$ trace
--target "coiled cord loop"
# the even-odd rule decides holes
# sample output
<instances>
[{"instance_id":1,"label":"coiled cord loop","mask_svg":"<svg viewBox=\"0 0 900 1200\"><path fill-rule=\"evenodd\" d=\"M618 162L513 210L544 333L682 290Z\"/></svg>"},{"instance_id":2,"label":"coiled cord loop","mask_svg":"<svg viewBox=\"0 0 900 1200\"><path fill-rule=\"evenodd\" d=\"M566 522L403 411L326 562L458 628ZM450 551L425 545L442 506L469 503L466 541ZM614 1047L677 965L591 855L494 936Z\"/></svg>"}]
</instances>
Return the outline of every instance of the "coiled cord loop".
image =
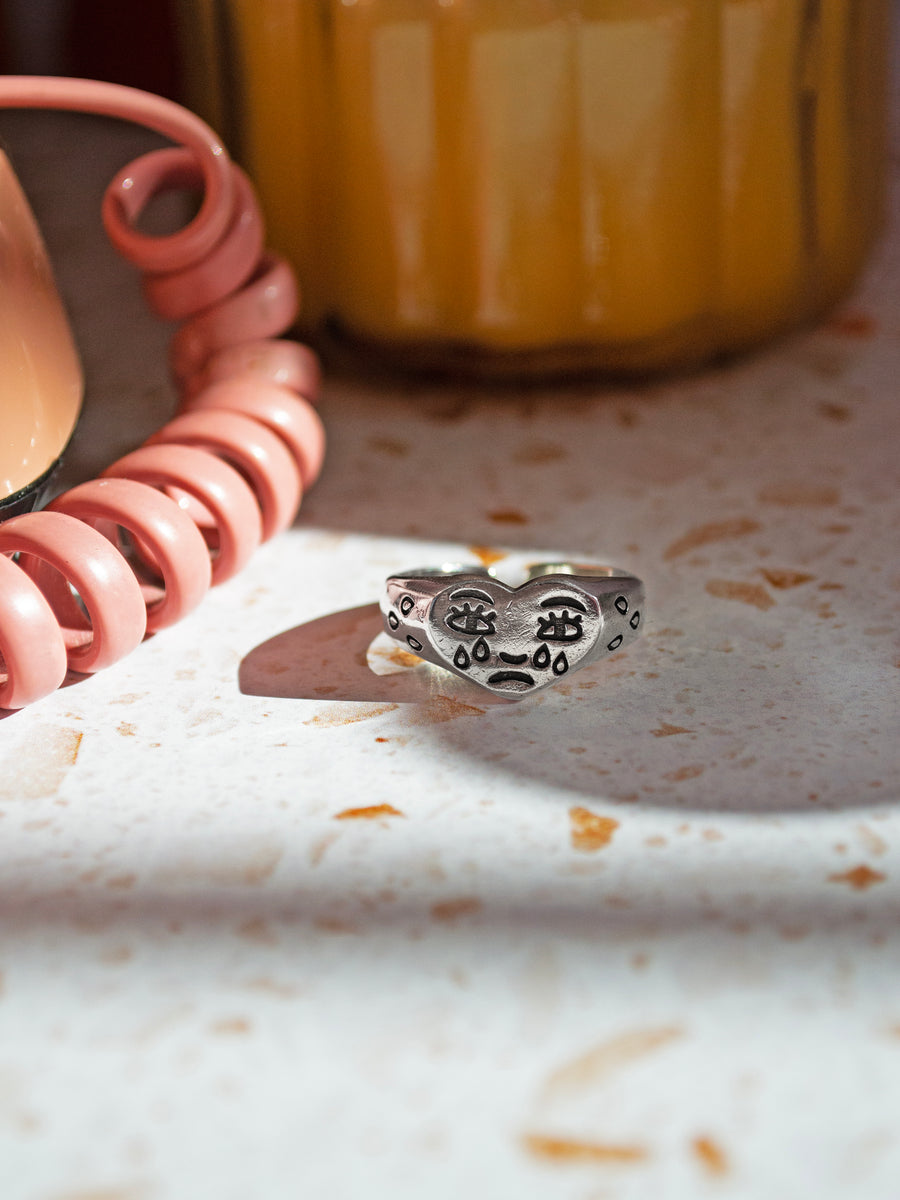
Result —
<instances>
[{"instance_id":1,"label":"coiled cord loop","mask_svg":"<svg viewBox=\"0 0 900 1200\"><path fill-rule=\"evenodd\" d=\"M67 669L90 673L119 660L149 633L163 629L197 606L209 586L228 580L243 566L259 543L290 526L304 492L319 475L324 453L324 429L313 407L321 381L313 351L279 337L295 321L299 303L296 281L287 263L264 250L264 222L251 184L202 121L174 104L129 88L89 81L0 77L0 106L77 109L139 121L181 144L141 156L118 173L105 193L102 212L107 233L118 252L142 272L145 298L157 315L183 323L171 341L170 365L181 394L179 413L143 445L110 465L100 479L71 488L43 511L13 518L0 526L0 707L22 707L59 687ZM178 233L158 238L135 228L148 202L165 191L187 189L204 193L198 215Z\"/></svg>"}]
</instances>

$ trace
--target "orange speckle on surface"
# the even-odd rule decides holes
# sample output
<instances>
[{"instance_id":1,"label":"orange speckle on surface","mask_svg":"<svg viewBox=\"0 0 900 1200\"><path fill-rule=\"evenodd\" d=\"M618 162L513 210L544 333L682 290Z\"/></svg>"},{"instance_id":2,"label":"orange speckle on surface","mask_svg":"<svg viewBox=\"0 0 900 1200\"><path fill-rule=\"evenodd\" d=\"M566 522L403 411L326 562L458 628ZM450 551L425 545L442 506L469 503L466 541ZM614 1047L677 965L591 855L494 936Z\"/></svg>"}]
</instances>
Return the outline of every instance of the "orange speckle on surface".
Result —
<instances>
[{"instance_id":1,"label":"orange speckle on surface","mask_svg":"<svg viewBox=\"0 0 900 1200\"><path fill-rule=\"evenodd\" d=\"M121 965L130 961L133 957L133 951L129 945L118 944L107 948L101 951L98 959L106 965Z\"/></svg>"},{"instance_id":2,"label":"orange speckle on surface","mask_svg":"<svg viewBox=\"0 0 900 1200\"><path fill-rule=\"evenodd\" d=\"M812 574L789 569L761 568L761 573L772 587L782 590L790 589L811 581L815 578Z\"/></svg>"},{"instance_id":3,"label":"orange speckle on surface","mask_svg":"<svg viewBox=\"0 0 900 1200\"><path fill-rule=\"evenodd\" d=\"M467 548L479 561L484 566L489 567L505 557L505 552L482 545L471 545Z\"/></svg>"},{"instance_id":4,"label":"orange speckle on surface","mask_svg":"<svg viewBox=\"0 0 900 1200\"><path fill-rule=\"evenodd\" d=\"M695 1156L703 1167L712 1175L721 1176L728 1172L730 1164L727 1156L720 1146L711 1138L707 1136L701 1136L694 1139L691 1144L691 1148Z\"/></svg>"},{"instance_id":5,"label":"orange speckle on surface","mask_svg":"<svg viewBox=\"0 0 900 1200\"><path fill-rule=\"evenodd\" d=\"M516 525L525 525L529 523L529 518L519 510L515 509L501 509L492 511L487 514L489 521L497 524Z\"/></svg>"},{"instance_id":6,"label":"orange speckle on surface","mask_svg":"<svg viewBox=\"0 0 900 1200\"><path fill-rule=\"evenodd\" d=\"M393 664L405 668L413 668L422 665L422 660L419 656L415 655L399 646L394 646L391 650L386 653L384 657Z\"/></svg>"},{"instance_id":7,"label":"orange speckle on surface","mask_svg":"<svg viewBox=\"0 0 900 1200\"><path fill-rule=\"evenodd\" d=\"M666 723L667 722L661 722L659 727L650 731L654 737L665 737L694 732L688 728Z\"/></svg>"},{"instance_id":8,"label":"orange speckle on surface","mask_svg":"<svg viewBox=\"0 0 900 1200\"><path fill-rule=\"evenodd\" d=\"M435 903L431 907L431 915L433 919L446 922L452 922L462 917L472 915L480 911L482 907L481 901L477 897L467 896Z\"/></svg>"},{"instance_id":9,"label":"orange speckle on surface","mask_svg":"<svg viewBox=\"0 0 900 1200\"><path fill-rule=\"evenodd\" d=\"M864 823L857 825L857 832L867 851L873 855L880 856L887 852L889 846L885 839L879 834Z\"/></svg>"},{"instance_id":10,"label":"orange speckle on surface","mask_svg":"<svg viewBox=\"0 0 900 1200\"><path fill-rule=\"evenodd\" d=\"M512 460L517 463L525 465L539 465L565 458L567 452L565 447L557 443L546 441L534 441L525 444L513 453Z\"/></svg>"},{"instance_id":11,"label":"orange speckle on surface","mask_svg":"<svg viewBox=\"0 0 900 1200\"><path fill-rule=\"evenodd\" d=\"M828 419L838 422L845 422L851 419L851 411L844 405L827 401L821 401L818 407L821 414Z\"/></svg>"},{"instance_id":12,"label":"orange speckle on surface","mask_svg":"<svg viewBox=\"0 0 900 1200\"><path fill-rule=\"evenodd\" d=\"M313 923L314 927L323 932L339 934L355 934L358 928L349 920L337 916L321 915L314 918Z\"/></svg>"},{"instance_id":13,"label":"orange speckle on surface","mask_svg":"<svg viewBox=\"0 0 900 1200\"><path fill-rule=\"evenodd\" d=\"M535 1134L526 1134L523 1138L524 1147L533 1155L542 1159L556 1162L621 1164L642 1162L649 1157L647 1149L639 1145L603 1143Z\"/></svg>"},{"instance_id":14,"label":"orange speckle on surface","mask_svg":"<svg viewBox=\"0 0 900 1200\"><path fill-rule=\"evenodd\" d=\"M664 1026L656 1028L649 1028L628 1030L592 1047L552 1072L546 1081L543 1090L546 1099L578 1093L595 1086L613 1074L683 1036L683 1030L675 1026Z\"/></svg>"},{"instance_id":15,"label":"orange speckle on surface","mask_svg":"<svg viewBox=\"0 0 900 1200\"><path fill-rule=\"evenodd\" d=\"M136 876L131 873L126 873L120 875L112 876L105 881L105 887L118 890L128 890L132 888L136 881Z\"/></svg>"},{"instance_id":16,"label":"orange speckle on surface","mask_svg":"<svg viewBox=\"0 0 900 1200\"><path fill-rule=\"evenodd\" d=\"M750 518L735 518L727 520L707 523L693 528L680 538L670 544L664 553L664 559L670 560L703 546L717 542L741 537L757 531L761 528L759 522Z\"/></svg>"},{"instance_id":17,"label":"orange speckle on surface","mask_svg":"<svg viewBox=\"0 0 900 1200\"><path fill-rule=\"evenodd\" d=\"M72 766L76 763L84 735L81 731L68 730L67 746L69 761Z\"/></svg>"},{"instance_id":18,"label":"orange speckle on surface","mask_svg":"<svg viewBox=\"0 0 900 1200\"><path fill-rule=\"evenodd\" d=\"M367 439L367 444L373 451L397 458L408 456L411 447L408 442L398 439L380 436L374 436Z\"/></svg>"},{"instance_id":19,"label":"orange speckle on surface","mask_svg":"<svg viewBox=\"0 0 900 1200\"><path fill-rule=\"evenodd\" d=\"M212 1032L221 1035L243 1035L249 1033L251 1027L250 1023L246 1018L240 1017L233 1017L219 1020L213 1023L211 1027Z\"/></svg>"},{"instance_id":20,"label":"orange speckle on surface","mask_svg":"<svg viewBox=\"0 0 900 1200\"><path fill-rule=\"evenodd\" d=\"M782 938L787 941L797 941L802 940L810 935L810 929L802 925L785 925L779 928L779 933Z\"/></svg>"},{"instance_id":21,"label":"orange speckle on surface","mask_svg":"<svg viewBox=\"0 0 900 1200\"><path fill-rule=\"evenodd\" d=\"M827 507L840 503L840 490L831 486L788 482L766 486L758 494L758 498L761 502L786 507Z\"/></svg>"},{"instance_id":22,"label":"orange speckle on surface","mask_svg":"<svg viewBox=\"0 0 900 1200\"><path fill-rule=\"evenodd\" d=\"M885 881L886 877L883 873L876 871L863 863L845 872L829 875L827 881L845 884L856 890L865 890L870 887Z\"/></svg>"},{"instance_id":23,"label":"orange speckle on surface","mask_svg":"<svg viewBox=\"0 0 900 1200\"><path fill-rule=\"evenodd\" d=\"M397 709L398 705L394 703L380 704L346 703L319 714L303 722L308 726L324 728L331 728L348 725L376 718Z\"/></svg>"},{"instance_id":24,"label":"orange speckle on surface","mask_svg":"<svg viewBox=\"0 0 900 1200\"><path fill-rule=\"evenodd\" d=\"M764 611L772 607L775 602L766 590L760 585L745 582L714 579L706 582L705 589L712 596L723 599L736 601L750 605Z\"/></svg>"},{"instance_id":25,"label":"orange speckle on surface","mask_svg":"<svg viewBox=\"0 0 900 1200\"><path fill-rule=\"evenodd\" d=\"M371 820L389 817L405 817L404 813L387 803L377 805L349 808L341 811L334 815L334 820L349 820L356 819Z\"/></svg>"},{"instance_id":26,"label":"orange speckle on surface","mask_svg":"<svg viewBox=\"0 0 900 1200\"><path fill-rule=\"evenodd\" d=\"M700 764L689 764L665 774L664 778L671 782L680 782L699 777L705 771L705 767Z\"/></svg>"},{"instance_id":27,"label":"orange speckle on surface","mask_svg":"<svg viewBox=\"0 0 900 1200\"><path fill-rule=\"evenodd\" d=\"M407 718L408 724L416 726L428 726L451 721L461 717L484 715L485 709L442 694L435 694L425 703L409 710Z\"/></svg>"},{"instance_id":28,"label":"orange speckle on surface","mask_svg":"<svg viewBox=\"0 0 900 1200\"><path fill-rule=\"evenodd\" d=\"M872 337L877 329L877 322L870 314L860 311L836 314L827 321L825 327L831 332L849 338L866 339Z\"/></svg>"},{"instance_id":29,"label":"orange speckle on surface","mask_svg":"<svg viewBox=\"0 0 900 1200\"><path fill-rule=\"evenodd\" d=\"M279 940L263 917L253 917L245 920L238 925L235 932L240 937L255 944L266 945L277 945Z\"/></svg>"},{"instance_id":30,"label":"orange speckle on surface","mask_svg":"<svg viewBox=\"0 0 900 1200\"><path fill-rule=\"evenodd\" d=\"M614 834L620 823L615 819L594 813L584 807L574 806L569 809L571 829L571 844L575 850L587 853L594 852L607 846L611 841Z\"/></svg>"}]
</instances>

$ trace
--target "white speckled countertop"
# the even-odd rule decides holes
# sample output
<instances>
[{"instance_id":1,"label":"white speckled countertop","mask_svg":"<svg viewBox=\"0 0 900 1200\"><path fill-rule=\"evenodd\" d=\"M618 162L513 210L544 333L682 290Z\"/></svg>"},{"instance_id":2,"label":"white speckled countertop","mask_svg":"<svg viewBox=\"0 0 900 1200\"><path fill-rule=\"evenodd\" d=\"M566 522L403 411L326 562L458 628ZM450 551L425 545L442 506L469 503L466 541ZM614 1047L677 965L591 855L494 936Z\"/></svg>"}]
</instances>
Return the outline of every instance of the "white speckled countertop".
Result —
<instances>
[{"instance_id":1,"label":"white speckled countertop","mask_svg":"<svg viewBox=\"0 0 900 1200\"><path fill-rule=\"evenodd\" d=\"M325 474L295 524L183 623L146 643L125 662L0 722L0 1195L3 1200L354 1200L364 1197L512 1200L891 1198L900 1190L900 639L900 228L895 221L858 291L828 324L724 369L656 385L510 393L327 381L322 410L331 438ZM372 604L388 571L499 547L553 546L631 566L649 586L647 635L629 651L519 705L502 705L377 643ZM67 466L70 481L93 473L159 425L172 406L163 363L168 333L144 313L134 280L105 247L96 216L100 188L142 141L113 123L6 113L0 127L47 232L87 366L90 400Z\"/></svg>"}]
</instances>

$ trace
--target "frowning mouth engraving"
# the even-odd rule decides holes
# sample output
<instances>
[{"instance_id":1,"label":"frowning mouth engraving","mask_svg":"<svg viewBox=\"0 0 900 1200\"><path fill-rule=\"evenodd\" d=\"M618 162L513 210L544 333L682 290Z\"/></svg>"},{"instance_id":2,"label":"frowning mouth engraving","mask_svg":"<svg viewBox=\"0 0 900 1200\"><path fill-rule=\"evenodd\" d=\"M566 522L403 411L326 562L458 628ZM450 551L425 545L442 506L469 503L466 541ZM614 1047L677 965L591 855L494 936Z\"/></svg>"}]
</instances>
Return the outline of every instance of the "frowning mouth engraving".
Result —
<instances>
[{"instance_id":1,"label":"frowning mouth engraving","mask_svg":"<svg viewBox=\"0 0 900 1200\"><path fill-rule=\"evenodd\" d=\"M489 676L487 682L494 685L510 682L520 682L529 685L533 685L535 681L533 677L525 672L515 671L502 671L496 672Z\"/></svg>"}]
</instances>

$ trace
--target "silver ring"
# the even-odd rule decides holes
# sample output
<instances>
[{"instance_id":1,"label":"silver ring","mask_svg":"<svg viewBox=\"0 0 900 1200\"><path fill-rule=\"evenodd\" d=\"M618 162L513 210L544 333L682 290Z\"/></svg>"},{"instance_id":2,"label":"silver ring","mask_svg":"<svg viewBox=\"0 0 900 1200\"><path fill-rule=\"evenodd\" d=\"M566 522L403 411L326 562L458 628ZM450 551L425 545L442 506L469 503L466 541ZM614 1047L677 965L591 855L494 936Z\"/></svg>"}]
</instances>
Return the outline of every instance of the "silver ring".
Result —
<instances>
[{"instance_id":1,"label":"silver ring","mask_svg":"<svg viewBox=\"0 0 900 1200\"><path fill-rule=\"evenodd\" d=\"M630 644L638 635L644 620L645 593L642 581L629 573L607 565L542 562L525 565L523 581L516 586L502 581L485 566L454 565L410 570L388 577L380 604L386 632L421 658L507 699L517 700L565 679L568 675Z\"/></svg>"}]
</instances>

